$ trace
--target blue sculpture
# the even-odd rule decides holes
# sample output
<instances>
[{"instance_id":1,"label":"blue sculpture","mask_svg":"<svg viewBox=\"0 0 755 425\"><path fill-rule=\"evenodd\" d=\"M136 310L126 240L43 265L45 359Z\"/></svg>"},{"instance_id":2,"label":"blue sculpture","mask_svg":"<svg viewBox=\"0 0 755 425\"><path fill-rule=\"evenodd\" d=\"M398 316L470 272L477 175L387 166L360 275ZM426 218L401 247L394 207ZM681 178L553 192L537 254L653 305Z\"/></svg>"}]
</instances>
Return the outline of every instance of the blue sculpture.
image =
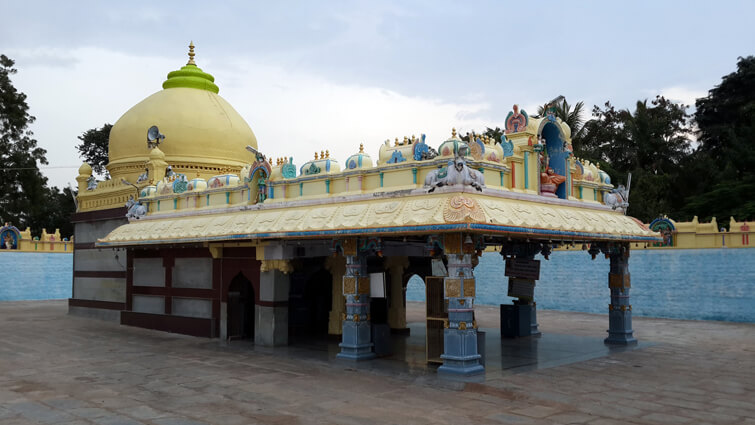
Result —
<instances>
[{"instance_id":1,"label":"blue sculpture","mask_svg":"<svg viewBox=\"0 0 755 425\"><path fill-rule=\"evenodd\" d=\"M281 168L281 173L283 177L288 179L291 178L295 178L296 176L296 168L294 164L293 166L293 157L290 157L288 161L283 164Z\"/></svg>"},{"instance_id":2,"label":"blue sculpture","mask_svg":"<svg viewBox=\"0 0 755 425\"><path fill-rule=\"evenodd\" d=\"M394 151L387 163L392 164L390 163L397 164L395 163L405 162L406 160L400 151L396 150L397 151Z\"/></svg>"},{"instance_id":3,"label":"blue sculpture","mask_svg":"<svg viewBox=\"0 0 755 425\"><path fill-rule=\"evenodd\" d=\"M514 146L512 141L506 140L505 135L501 135L500 140L501 140L501 144L503 151L504 157L506 157L513 156L514 152L514 150L513 152Z\"/></svg>"}]
</instances>

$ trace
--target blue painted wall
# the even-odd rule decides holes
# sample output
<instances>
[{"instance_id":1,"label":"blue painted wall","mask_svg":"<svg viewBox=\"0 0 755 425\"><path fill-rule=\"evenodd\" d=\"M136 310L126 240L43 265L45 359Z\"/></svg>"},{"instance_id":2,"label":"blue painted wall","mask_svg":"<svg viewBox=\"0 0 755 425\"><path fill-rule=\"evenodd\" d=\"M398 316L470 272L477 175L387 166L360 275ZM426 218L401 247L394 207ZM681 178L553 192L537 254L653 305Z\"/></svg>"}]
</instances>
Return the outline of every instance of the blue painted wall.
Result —
<instances>
[{"instance_id":1,"label":"blue painted wall","mask_svg":"<svg viewBox=\"0 0 755 425\"><path fill-rule=\"evenodd\" d=\"M694 250L632 251L629 265L632 280L631 301L634 315L643 316L701 320L717 320L741 322L755 322L755 249L702 249ZM550 261L541 260L541 278L535 287L535 299L539 309L547 309L607 314L610 293L608 287L609 260L600 255L594 260L584 251L557 251L552 254ZM507 280L504 276L504 263L498 253L484 253L475 271L477 279L477 303L491 305L511 303L512 299L507 296ZM424 301L424 283L416 277L410 282L407 292L407 300Z\"/></svg>"},{"instance_id":2,"label":"blue painted wall","mask_svg":"<svg viewBox=\"0 0 755 425\"><path fill-rule=\"evenodd\" d=\"M546 149L549 160L549 165L558 175L567 176L567 160L568 154L564 148L564 143L558 128L555 124L548 122L544 126L540 135L546 139ZM558 187L556 194L560 198L566 198L566 181Z\"/></svg>"}]
</instances>

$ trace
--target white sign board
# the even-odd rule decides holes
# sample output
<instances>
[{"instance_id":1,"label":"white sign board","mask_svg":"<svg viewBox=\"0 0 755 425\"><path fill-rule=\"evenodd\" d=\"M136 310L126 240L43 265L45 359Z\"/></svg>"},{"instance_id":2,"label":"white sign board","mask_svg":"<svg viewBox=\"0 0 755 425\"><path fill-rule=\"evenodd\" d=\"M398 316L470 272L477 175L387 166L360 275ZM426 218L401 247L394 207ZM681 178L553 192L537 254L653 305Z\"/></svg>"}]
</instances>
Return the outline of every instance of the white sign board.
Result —
<instances>
[{"instance_id":1,"label":"white sign board","mask_svg":"<svg viewBox=\"0 0 755 425\"><path fill-rule=\"evenodd\" d=\"M370 296L373 298L386 298L385 280L385 273L369 273L370 281Z\"/></svg>"}]
</instances>

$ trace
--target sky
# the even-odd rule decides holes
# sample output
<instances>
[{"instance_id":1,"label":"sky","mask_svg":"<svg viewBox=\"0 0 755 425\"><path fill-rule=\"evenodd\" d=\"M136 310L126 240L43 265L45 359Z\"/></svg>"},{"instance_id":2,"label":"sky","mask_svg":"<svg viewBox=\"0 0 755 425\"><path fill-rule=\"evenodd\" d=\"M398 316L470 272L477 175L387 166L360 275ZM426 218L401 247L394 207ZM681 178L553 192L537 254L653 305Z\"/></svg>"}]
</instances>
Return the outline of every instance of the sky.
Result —
<instances>
[{"instance_id":1,"label":"sky","mask_svg":"<svg viewBox=\"0 0 755 425\"><path fill-rule=\"evenodd\" d=\"M562 94L571 104L584 100L587 111L608 101L619 108L633 110L637 101L662 95L690 106L736 68L737 57L755 54L754 1L541 1L537 2L481 1L263 1L211 2L181 1L77 2L0 0L3 22L0 28L0 52L16 61L15 88L25 93L35 122L31 127L40 146L47 150L48 165L41 168L52 186L73 186L81 160L76 149L77 137L89 129L116 122L129 108L160 89L167 73L186 64L189 41L196 45L196 64L215 78L221 94L253 128L261 151L272 158L292 156L299 167L317 152L327 149L341 163L364 143L366 152L376 159L381 142L426 133L429 144L437 146L450 136L451 127L463 132L501 126L514 103L534 115L538 106Z\"/></svg>"}]
</instances>

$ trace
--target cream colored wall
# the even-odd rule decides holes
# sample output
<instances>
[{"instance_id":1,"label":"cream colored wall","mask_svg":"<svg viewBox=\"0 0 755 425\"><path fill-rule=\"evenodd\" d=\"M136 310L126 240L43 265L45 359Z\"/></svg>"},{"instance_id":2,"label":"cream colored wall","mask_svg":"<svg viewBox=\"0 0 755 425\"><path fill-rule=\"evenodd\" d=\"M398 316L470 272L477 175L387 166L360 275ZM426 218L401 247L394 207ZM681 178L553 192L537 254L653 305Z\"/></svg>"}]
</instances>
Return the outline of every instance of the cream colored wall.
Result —
<instances>
[{"instance_id":1,"label":"cream colored wall","mask_svg":"<svg viewBox=\"0 0 755 425\"><path fill-rule=\"evenodd\" d=\"M696 216L691 222L674 222L676 230L673 234L674 246L670 247L663 247L647 246L640 244L632 249L667 249L671 248L682 249L725 248L751 248L755 247L755 223L751 222L737 222L730 218L729 231L725 231L721 232L718 223L714 217L709 223L700 223ZM748 226L751 230L745 231L740 230L743 225Z\"/></svg>"}]
</instances>

